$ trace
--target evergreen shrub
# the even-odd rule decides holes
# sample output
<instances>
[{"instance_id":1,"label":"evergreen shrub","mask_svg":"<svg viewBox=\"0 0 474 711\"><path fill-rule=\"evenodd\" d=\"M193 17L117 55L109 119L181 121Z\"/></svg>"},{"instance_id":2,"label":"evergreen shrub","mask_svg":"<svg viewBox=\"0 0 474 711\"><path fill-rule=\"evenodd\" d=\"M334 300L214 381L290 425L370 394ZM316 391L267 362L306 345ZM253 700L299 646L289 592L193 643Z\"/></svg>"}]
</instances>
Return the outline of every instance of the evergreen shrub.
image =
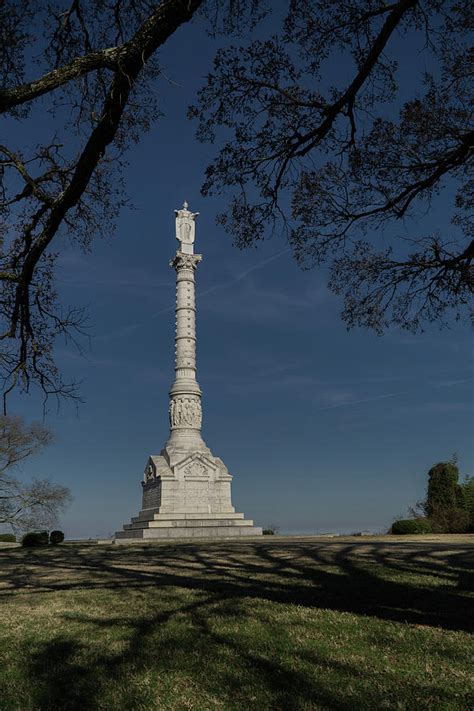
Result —
<instances>
[{"instance_id":1,"label":"evergreen shrub","mask_svg":"<svg viewBox=\"0 0 474 711\"><path fill-rule=\"evenodd\" d=\"M63 542L64 540L64 533L59 530L55 530L50 533L49 540L49 542L53 545L57 545Z\"/></svg>"},{"instance_id":2,"label":"evergreen shrub","mask_svg":"<svg viewBox=\"0 0 474 711\"><path fill-rule=\"evenodd\" d=\"M420 518L418 519L404 519L395 521L392 525L391 532L393 535L424 534L431 533L431 527L429 521Z\"/></svg>"},{"instance_id":3,"label":"evergreen shrub","mask_svg":"<svg viewBox=\"0 0 474 711\"><path fill-rule=\"evenodd\" d=\"M47 531L40 532L29 532L24 535L21 542L23 547L36 547L47 546L49 541L49 536Z\"/></svg>"},{"instance_id":4,"label":"evergreen shrub","mask_svg":"<svg viewBox=\"0 0 474 711\"><path fill-rule=\"evenodd\" d=\"M474 533L474 477L468 476L461 485L461 497L462 505L468 516L468 524L466 530L466 532Z\"/></svg>"},{"instance_id":5,"label":"evergreen shrub","mask_svg":"<svg viewBox=\"0 0 474 711\"><path fill-rule=\"evenodd\" d=\"M473 522L474 494L474 486L469 476L463 483L459 484L459 471L457 465L453 462L441 462L432 467L428 474L428 484L426 504L426 512L429 519L434 533L466 533L470 531Z\"/></svg>"}]
</instances>

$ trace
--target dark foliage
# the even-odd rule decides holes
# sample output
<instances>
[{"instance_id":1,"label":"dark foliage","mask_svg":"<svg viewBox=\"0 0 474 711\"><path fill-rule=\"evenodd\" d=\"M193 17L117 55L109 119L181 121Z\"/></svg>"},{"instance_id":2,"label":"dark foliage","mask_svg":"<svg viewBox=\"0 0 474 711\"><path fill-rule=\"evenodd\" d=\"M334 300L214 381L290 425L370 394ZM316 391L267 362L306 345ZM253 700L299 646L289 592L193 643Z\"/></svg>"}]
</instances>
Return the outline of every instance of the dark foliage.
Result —
<instances>
[{"instance_id":1,"label":"dark foliage","mask_svg":"<svg viewBox=\"0 0 474 711\"><path fill-rule=\"evenodd\" d=\"M272 529L268 528L264 528L262 531L262 534L265 535L275 535L275 531Z\"/></svg>"},{"instance_id":2,"label":"dark foliage","mask_svg":"<svg viewBox=\"0 0 474 711\"><path fill-rule=\"evenodd\" d=\"M448 462L449 463L439 463L432 467L428 473L428 482L426 507L428 516L432 517L441 508L451 509L456 508L459 502L458 484L459 476L459 471L456 465Z\"/></svg>"},{"instance_id":3,"label":"dark foliage","mask_svg":"<svg viewBox=\"0 0 474 711\"><path fill-rule=\"evenodd\" d=\"M38 547L47 546L49 541L48 531L43 531L41 532L29 532L24 535L21 541L22 547Z\"/></svg>"},{"instance_id":4,"label":"dark foliage","mask_svg":"<svg viewBox=\"0 0 474 711\"><path fill-rule=\"evenodd\" d=\"M64 534L62 531L58 530L53 530L49 535L49 541L51 545L56 545L61 544L64 540Z\"/></svg>"},{"instance_id":5,"label":"dark foliage","mask_svg":"<svg viewBox=\"0 0 474 711\"><path fill-rule=\"evenodd\" d=\"M426 499L417 503L410 511L414 519L428 519L433 533L466 533L474 531L474 477L468 477L460 484L456 456L451 462L441 462L433 466L428 473L428 482Z\"/></svg>"},{"instance_id":6,"label":"dark foliage","mask_svg":"<svg viewBox=\"0 0 474 711\"><path fill-rule=\"evenodd\" d=\"M469 532L469 513L460 505L452 507L438 506L433 506L432 514L430 518L432 529L434 533L465 533Z\"/></svg>"},{"instance_id":7,"label":"dark foliage","mask_svg":"<svg viewBox=\"0 0 474 711\"><path fill-rule=\"evenodd\" d=\"M401 519L394 522L391 527L391 532L393 535L424 534L431 533L432 529L431 528L430 522L425 519Z\"/></svg>"},{"instance_id":8,"label":"dark foliage","mask_svg":"<svg viewBox=\"0 0 474 711\"><path fill-rule=\"evenodd\" d=\"M460 489L460 500L462 508L466 511L469 519L469 527L468 532L474 533L474 477L468 475L462 483Z\"/></svg>"},{"instance_id":9,"label":"dark foliage","mask_svg":"<svg viewBox=\"0 0 474 711\"><path fill-rule=\"evenodd\" d=\"M0 542L16 542L16 536L12 534L0 534Z\"/></svg>"},{"instance_id":10,"label":"dark foliage","mask_svg":"<svg viewBox=\"0 0 474 711\"><path fill-rule=\"evenodd\" d=\"M469 528L469 513L465 508L462 488L459 484L459 471L456 464L450 462L438 463L438 464L431 468L428 474L428 483L426 505L426 512L432 524L434 532L445 533L456 533L467 532Z\"/></svg>"},{"instance_id":11,"label":"dark foliage","mask_svg":"<svg viewBox=\"0 0 474 711\"><path fill-rule=\"evenodd\" d=\"M343 317L349 327L360 324L381 331L389 322L416 331L427 321L442 323L449 313L459 317L468 305L473 286L472 262L474 255L473 229L468 217L473 205L472 163L474 140L471 104L473 4L465 0L400 0L391 4L369 0L344 0L328 3L321 0L291 0L280 31L267 39L221 49L190 116L198 120L198 138L213 142L218 127L232 135L208 169L203 194L230 192L232 208L220 215L219 221L234 237L237 245L246 248L283 225L298 261L305 268L329 259L332 269L329 287L344 298ZM442 190L453 192L452 224L448 234L429 233L409 219L428 211ZM412 71L414 86L411 97L406 95L408 87L397 85L398 62L405 50L412 51L413 42L418 44L417 62ZM343 68L332 85L335 56ZM406 221L407 237L396 237L402 230L395 224Z\"/></svg>"}]
</instances>

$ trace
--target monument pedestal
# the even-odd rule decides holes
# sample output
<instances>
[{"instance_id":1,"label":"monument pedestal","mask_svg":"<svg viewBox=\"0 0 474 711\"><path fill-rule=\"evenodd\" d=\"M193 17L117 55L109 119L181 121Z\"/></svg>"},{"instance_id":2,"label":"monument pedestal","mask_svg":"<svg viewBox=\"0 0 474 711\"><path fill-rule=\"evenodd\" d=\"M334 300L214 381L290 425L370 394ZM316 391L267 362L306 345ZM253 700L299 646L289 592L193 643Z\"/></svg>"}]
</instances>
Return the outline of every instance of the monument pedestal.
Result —
<instances>
[{"instance_id":1,"label":"monument pedestal","mask_svg":"<svg viewBox=\"0 0 474 711\"><path fill-rule=\"evenodd\" d=\"M231 501L231 476L220 458L214 457L203 443L204 449L189 453L165 448L159 456L150 456L145 471L142 507L138 516L131 519L131 523L124 525L123 530L115 534L115 543L120 544L139 540L148 541L159 539L192 538L231 538L261 535L263 529L254 526L252 520L244 519L244 514L236 513Z\"/></svg>"},{"instance_id":2,"label":"monument pedestal","mask_svg":"<svg viewBox=\"0 0 474 711\"><path fill-rule=\"evenodd\" d=\"M231 476L221 459L213 455L201 437L201 391L196 378L195 271L202 257L194 254L193 249L196 213L190 213L186 202L182 210L176 211L176 236L180 243L180 249L170 264L176 271L176 346L175 379L170 391L169 417L170 421L170 435L160 455L150 457L144 472L142 511L115 535L115 543L125 543L139 540L150 541L154 539L207 537L224 538L262 535L262 528L253 526L253 521L244 519L244 515L236 512L231 502Z\"/></svg>"}]
</instances>

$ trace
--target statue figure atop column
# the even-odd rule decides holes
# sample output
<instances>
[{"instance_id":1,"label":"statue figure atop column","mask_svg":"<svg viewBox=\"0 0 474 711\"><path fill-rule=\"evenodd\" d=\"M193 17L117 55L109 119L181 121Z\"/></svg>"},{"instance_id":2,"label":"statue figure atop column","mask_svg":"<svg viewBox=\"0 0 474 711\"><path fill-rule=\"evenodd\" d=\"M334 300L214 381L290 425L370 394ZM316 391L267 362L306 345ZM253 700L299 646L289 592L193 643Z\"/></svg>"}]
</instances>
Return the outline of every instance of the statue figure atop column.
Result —
<instances>
[{"instance_id":1,"label":"statue figure atop column","mask_svg":"<svg viewBox=\"0 0 474 711\"><path fill-rule=\"evenodd\" d=\"M175 210L176 220L176 238L180 243L180 251L185 254L193 254L193 246L195 238L195 218L200 213L193 213L188 210L188 205L187 201L184 201L182 210Z\"/></svg>"}]
</instances>

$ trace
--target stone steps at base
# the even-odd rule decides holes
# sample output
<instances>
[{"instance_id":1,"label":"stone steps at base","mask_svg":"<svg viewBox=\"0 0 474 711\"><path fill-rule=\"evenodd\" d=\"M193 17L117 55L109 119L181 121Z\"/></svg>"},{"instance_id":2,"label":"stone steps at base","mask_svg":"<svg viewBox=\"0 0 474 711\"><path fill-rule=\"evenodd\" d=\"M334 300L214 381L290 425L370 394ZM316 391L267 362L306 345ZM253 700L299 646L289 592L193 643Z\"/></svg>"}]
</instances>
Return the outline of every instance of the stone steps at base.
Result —
<instances>
[{"instance_id":1,"label":"stone steps at base","mask_svg":"<svg viewBox=\"0 0 474 711\"><path fill-rule=\"evenodd\" d=\"M204 518L208 520L213 519L244 519L244 513L226 512L223 511L215 513L209 513L205 512L199 513L165 513L153 509L151 510L142 510L138 516L131 519L132 523L145 521L146 520L167 520L167 521L184 519L189 520L199 520Z\"/></svg>"},{"instance_id":2,"label":"stone steps at base","mask_svg":"<svg viewBox=\"0 0 474 711\"><path fill-rule=\"evenodd\" d=\"M134 521L133 523L124 525L124 530L148 529L155 528L181 528L210 527L227 526L231 527L240 526L253 526L253 521L246 519L228 519L224 517L218 519L209 519L205 518L197 520L196 519L186 520L142 520Z\"/></svg>"},{"instance_id":3,"label":"stone steps at base","mask_svg":"<svg viewBox=\"0 0 474 711\"><path fill-rule=\"evenodd\" d=\"M158 539L172 539L219 538L238 538L246 536L258 536L262 535L262 528L254 526L244 525L246 526L213 526L191 527L149 528L144 528L121 531L115 534L115 544L121 544L139 542L151 542Z\"/></svg>"}]
</instances>

